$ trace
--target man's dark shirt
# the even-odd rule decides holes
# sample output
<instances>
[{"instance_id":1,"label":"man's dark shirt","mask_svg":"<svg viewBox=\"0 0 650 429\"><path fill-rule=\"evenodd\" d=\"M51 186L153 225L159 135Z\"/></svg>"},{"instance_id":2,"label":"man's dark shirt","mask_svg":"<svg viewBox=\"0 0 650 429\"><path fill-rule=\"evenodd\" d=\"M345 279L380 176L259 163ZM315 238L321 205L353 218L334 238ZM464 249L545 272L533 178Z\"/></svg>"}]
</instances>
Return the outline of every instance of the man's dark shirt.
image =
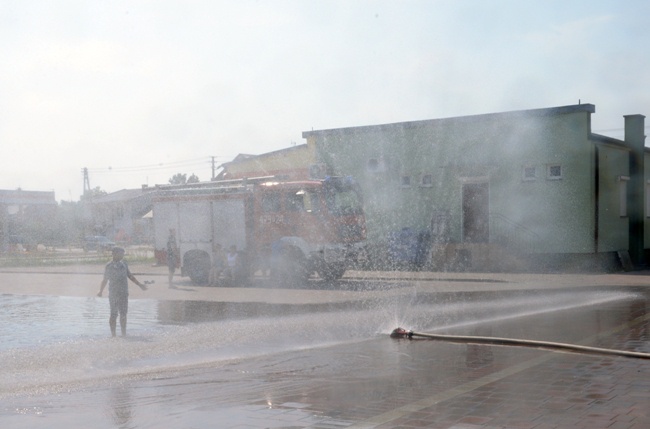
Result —
<instances>
[{"instance_id":1,"label":"man's dark shirt","mask_svg":"<svg viewBox=\"0 0 650 429\"><path fill-rule=\"evenodd\" d=\"M104 279L108 280L109 284L109 297L114 296L128 296L128 276L130 273L127 263L121 259L119 262L112 261L107 264L105 268Z\"/></svg>"}]
</instances>

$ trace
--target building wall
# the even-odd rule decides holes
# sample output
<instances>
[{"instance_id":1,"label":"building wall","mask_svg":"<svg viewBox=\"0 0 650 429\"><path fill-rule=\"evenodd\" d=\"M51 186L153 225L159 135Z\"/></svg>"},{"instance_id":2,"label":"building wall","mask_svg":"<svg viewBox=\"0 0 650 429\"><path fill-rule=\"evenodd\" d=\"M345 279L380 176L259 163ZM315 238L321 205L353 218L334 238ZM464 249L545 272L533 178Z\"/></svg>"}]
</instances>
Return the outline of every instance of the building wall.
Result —
<instances>
[{"instance_id":1,"label":"building wall","mask_svg":"<svg viewBox=\"0 0 650 429\"><path fill-rule=\"evenodd\" d=\"M510 238L527 241L531 250L538 253L586 253L595 251L595 146L590 140L590 114L596 110L591 104L556 108L333 130L306 132L302 135L316 147L319 160L327 164L335 174L352 175L358 179L364 193L370 241L384 239L392 231L407 227L419 230L428 228L434 215L446 219L443 242L460 243L463 239L462 189L464 184L481 181L488 184L491 234L496 234L497 222L502 222L504 231L510 229ZM561 179L548 178L548 169L554 166L561 167ZM403 186L403 176L411 176L411 186ZM524 168L534 172L533 176L523 179ZM615 238L608 238L608 248L617 246ZM422 183L422 179L431 175L431 185Z\"/></svg>"},{"instance_id":2,"label":"building wall","mask_svg":"<svg viewBox=\"0 0 650 429\"><path fill-rule=\"evenodd\" d=\"M629 177L629 149L620 146L606 145L597 145L598 156L599 176L598 222L599 226L598 239L598 251L603 252L624 250L628 249L629 243L628 229L629 225L628 217L621 214L621 192L623 191L621 178Z\"/></svg>"},{"instance_id":3,"label":"building wall","mask_svg":"<svg viewBox=\"0 0 650 429\"><path fill-rule=\"evenodd\" d=\"M103 196L93 198L90 205L91 219L90 223L91 227L85 235L104 235L113 240L120 243L131 243L136 244L152 242L151 219L142 217L151 210L151 191L142 189L120 190Z\"/></svg>"}]
</instances>

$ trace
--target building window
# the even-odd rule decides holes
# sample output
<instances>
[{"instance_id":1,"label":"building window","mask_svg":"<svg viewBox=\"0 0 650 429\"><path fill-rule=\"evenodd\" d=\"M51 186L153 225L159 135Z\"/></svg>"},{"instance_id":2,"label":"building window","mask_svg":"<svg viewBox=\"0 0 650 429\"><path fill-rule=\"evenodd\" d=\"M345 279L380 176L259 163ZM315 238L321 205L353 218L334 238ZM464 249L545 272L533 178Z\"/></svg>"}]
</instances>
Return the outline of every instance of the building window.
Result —
<instances>
[{"instance_id":1,"label":"building window","mask_svg":"<svg viewBox=\"0 0 650 429\"><path fill-rule=\"evenodd\" d=\"M536 180L536 167L534 166L524 166L522 169L522 180L525 181L532 181Z\"/></svg>"},{"instance_id":2,"label":"building window","mask_svg":"<svg viewBox=\"0 0 650 429\"><path fill-rule=\"evenodd\" d=\"M550 164L548 165L547 166L547 179L550 180L559 180L563 178L563 170L560 164Z\"/></svg>"},{"instance_id":3,"label":"building window","mask_svg":"<svg viewBox=\"0 0 650 429\"><path fill-rule=\"evenodd\" d=\"M379 158L370 158L367 162L367 171L374 173L378 173L385 172L386 170L386 165L385 161L382 156Z\"/></svg>"},{"instance_id":4,"label":"building window","mask_svg":"<svg viewBox=\"0 0 650 429\"><path fill-rule=\"evenodd\" d=\"M424 187L431 187L433 186L432 175L430 174L423 174L421 180L421 186Z\"/></svg>"},{"instance_id":5,"label":"building window","mask_svg":"<svg viewBox=\"0 0 650 429\"><path fill-rule=\"evenodd\" d=\"M309 172L310 178L315 179L324 179L327 175L327 168L325 164L311 164L309 167Z\"/></svg>"},{"instance_id":6,"label":"building window","mask_svg":"<svg viewBox=\"0 0 650 429\"><path fill-rule=\"evenodd\" d=\"M406 188L411 186L411 176L402 176L401 179L401 186L402 188Z\"/></svg>"},{"instance_id":7,"label":"building window","mask_svg":"<svg viewBox=\"0 0 650 429\"><path fill-rule=\"evenodd\" d=\"M627 217L627 184L630 178L629 176L618 176L619 200L619 217Z\"/></svg>"}]
</instances>

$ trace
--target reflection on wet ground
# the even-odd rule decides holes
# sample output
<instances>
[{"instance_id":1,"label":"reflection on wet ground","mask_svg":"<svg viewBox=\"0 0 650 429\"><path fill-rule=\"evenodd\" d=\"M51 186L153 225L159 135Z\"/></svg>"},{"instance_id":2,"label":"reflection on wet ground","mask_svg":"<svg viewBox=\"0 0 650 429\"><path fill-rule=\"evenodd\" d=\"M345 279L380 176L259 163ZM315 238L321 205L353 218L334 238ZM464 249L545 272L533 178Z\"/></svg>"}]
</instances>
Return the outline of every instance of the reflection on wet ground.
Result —
<instances>
[{"instance_id":1,"label":"reflection on wet ground","mask_svg":"<svg viewBox=\"0 0 650 429\"><path fill-rule=\"evenodd\" d=\"M475 322L484 317L506 318L519 316L526 313L546 312L567 307L573 307L645 292L644 288L627 288L624 292L619 288L601 289L596 292L583 289L567 289L550 293L538 290L510 291L506 293L499 291L469 292L439 292L411 294L383 297L379 295L347 301L310 304L281 304L254 302L159 301L157 305L159 322L173 324L193 323L229 319L238 319L265 316L272 317L329 312L358 311L372 309L397 309L404 312L434 311L438 314L445 314L448 322L455 313L459 321ZM393 284L389 283L376 286L376 290L385 290L396 287L408 287L403 283ZM370 291L365 282L352 282L364 288L359 290Z\"/></svg>"},{"instance_id":2,"label":"reflection on wet ground","mask_svg":"<svg viewBox=\"0 0 650 429\"><path fill-rule=\"evenodd\" d=\"M253 302L182 301L131 299L129 310L129 332L134 334L161 329L160 325L181 325L219 321L263 319L307 315L317 318L341 317L344 313L346 320L358 313L360 321L365 319L361 315L370 312L416 327L438 329L466 324L470 326L493 319L499 320L580 307L645 294L646 288L601 288L597 290L571 289L549 292L539 290L417 293L410 289L408 283L393 283L347 282L364 291L383 291L402 287L405 293L394 295L371 294L361 297L351 296L349 300L300 304ZM3 340L0 350L19 346L39 344L102 335L108 315L108 307L105 301L89 298L42 296L0 295L3 311L0 315L0 330Z\"/></svg>"}]
</instances>

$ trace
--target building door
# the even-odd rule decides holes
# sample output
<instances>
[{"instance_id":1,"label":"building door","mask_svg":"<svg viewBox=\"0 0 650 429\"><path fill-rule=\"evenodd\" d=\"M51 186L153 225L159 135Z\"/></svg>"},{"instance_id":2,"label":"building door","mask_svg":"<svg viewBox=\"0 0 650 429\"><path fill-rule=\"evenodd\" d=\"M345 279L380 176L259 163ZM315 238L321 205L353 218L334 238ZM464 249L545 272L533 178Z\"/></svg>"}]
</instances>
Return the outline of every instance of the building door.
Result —
<instances>
[{"instance_id":1,"label":"building door","mask_svg":"<svg viewBox=\"0 0 650 429\"><path fill-rule=\"evenodd\" d=\"M469 184L464 184L462 190L462 210L463 242L479 243L489 241L489 188L488 183L471 183Z\"/></svg>"}]
</instances>

